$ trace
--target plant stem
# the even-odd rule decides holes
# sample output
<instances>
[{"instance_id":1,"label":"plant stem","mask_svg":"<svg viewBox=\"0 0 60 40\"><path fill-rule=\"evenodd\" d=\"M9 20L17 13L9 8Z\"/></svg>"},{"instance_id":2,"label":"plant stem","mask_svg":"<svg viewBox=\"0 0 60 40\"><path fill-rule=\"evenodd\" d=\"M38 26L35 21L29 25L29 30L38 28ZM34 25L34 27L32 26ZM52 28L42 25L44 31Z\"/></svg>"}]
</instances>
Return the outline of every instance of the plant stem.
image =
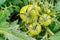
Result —
<instances>
[{"instance_id":1,"label":"plant stem","mask_svg":"<svg viewBox=\"0 0 60 40\"><path fill-rule=\"evenodd\" d=\"M47 32L51 35L55 35L54 34L47 26L46 30L47 28Z\"/></svg>"}]
</instances>

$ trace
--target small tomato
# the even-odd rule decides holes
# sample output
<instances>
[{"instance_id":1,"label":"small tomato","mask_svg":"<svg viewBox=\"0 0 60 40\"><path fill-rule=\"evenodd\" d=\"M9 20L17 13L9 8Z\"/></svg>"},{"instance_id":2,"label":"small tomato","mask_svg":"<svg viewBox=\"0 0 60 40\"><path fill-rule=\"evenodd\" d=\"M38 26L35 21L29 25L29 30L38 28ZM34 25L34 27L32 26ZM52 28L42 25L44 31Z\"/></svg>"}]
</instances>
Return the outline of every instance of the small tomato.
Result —
<instances>
[{"instance_id":1,"label":"small tomato","mask_svg":"<svg viewBox=\"0 0 60 40\"><path fill-rule=\"evenodd\" d=\"M39 19L39 23L44 26L49 26L47 25L51 24L51 17L50 16L46 14L42 14L40 18Z\"/></svg>"},{"instance_id":2,"label":"small tomato","mask_svg":"<svg viewBox=\"0 0 60 40\"><path fill-rule=\"evenodd\" d=\"M32 22L33 20L36 20L38 16L37 15L36 11L38 12L40 12L41 9L39 6L36 5L35 8L33 9L31 11L30 10L32 8L33 5L26 5L26 6L24 6L21 8L21 10L20 10L20 17L23 20L27 21L27 22ZM27 11L30 11L29 14L27 13L29 17L29 18L27 17L27 19L25 18L27 16L25 15ZM35 11L35 10L37 10Z\"/></svg>"},{"instance_id":3,"label":"small tomato","mask_svg":"<svg viewBox=\"0 0 60 40\"><path fill-rule=\"evenodd\" d=\"M30 36L34 36L38 35L41 31L42 29L40 24L32 23L34 24L32 24L27 28L29 28L28 31L29 31L28 34Z\"/></svg>"}]
</instances>

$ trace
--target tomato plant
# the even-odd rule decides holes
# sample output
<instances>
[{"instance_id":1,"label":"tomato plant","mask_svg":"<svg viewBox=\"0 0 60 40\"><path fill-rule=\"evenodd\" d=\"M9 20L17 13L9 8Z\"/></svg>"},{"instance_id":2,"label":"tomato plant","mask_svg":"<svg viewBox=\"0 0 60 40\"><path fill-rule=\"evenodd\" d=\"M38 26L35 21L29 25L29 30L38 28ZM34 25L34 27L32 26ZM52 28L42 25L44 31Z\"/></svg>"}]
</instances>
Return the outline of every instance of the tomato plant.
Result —
<instances>
[{"instance_id":1,"label":"tomato plant","mask_svg":"<svg viewBox=\"0 0 60 40\"><path fill-rule=\"evenodd\" d=\"M60 0L0 0L0 40L60 40Z\"/></svg>"}]
</instances>

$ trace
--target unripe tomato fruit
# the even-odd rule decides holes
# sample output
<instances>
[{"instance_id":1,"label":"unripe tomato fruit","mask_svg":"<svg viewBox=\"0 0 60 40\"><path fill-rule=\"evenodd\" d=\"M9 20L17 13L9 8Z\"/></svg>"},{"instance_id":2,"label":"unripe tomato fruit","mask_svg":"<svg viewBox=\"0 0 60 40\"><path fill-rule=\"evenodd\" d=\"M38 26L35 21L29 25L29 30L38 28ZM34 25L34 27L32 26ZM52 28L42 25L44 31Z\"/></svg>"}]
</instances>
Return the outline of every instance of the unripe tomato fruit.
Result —
<instances>
[{"instance_id":1,"label":"unripe tomato fruit","mask_svg":"<svg viewBox=\"0 0 60 40\"><path fill-rule=\"evenodd\" d=\"M39 23L44 26L47 26L51 24L51 17L50 16L46 14L42 14L40 18L39 19Z\"/></svg>"},{"instance_id":2,"label":"unripe tomato fruit","mask_svg":"<svg viewBox=\"0 0 60 40\"><path fill-rule=\"evenodd\" d=\"M37 12L40 12L41 8L38 6L36 5L35 8L30 11L30 9L32 8L33 5L26 5L26 6L24 6L21 8L21 10L20 10L20 17L21 19L26 21L27 20L29 22L37 19L37 14L35 10L37 10ZM29 18L28 19L25 19L25 17L26 15L25 14L26 14L26 11L28 12L28 11L30 11L29 14L27 13L29 15L30 19ZM31 19L31 20L30 20Z\"/></svg>"},{"instance_id":3,"label":"unripe tomato fruit","mask_svg":"<svg viewBox=\"0 0 60 40\"><path fill-rule=\"evenodd\" d=\"M29 27L28 25L28 32L29 30L28 35L30 36L34 36L38 35L41 31L42 29L40 24L33 23L33 25L32 23Z\"/></svg>"}]
</instances>

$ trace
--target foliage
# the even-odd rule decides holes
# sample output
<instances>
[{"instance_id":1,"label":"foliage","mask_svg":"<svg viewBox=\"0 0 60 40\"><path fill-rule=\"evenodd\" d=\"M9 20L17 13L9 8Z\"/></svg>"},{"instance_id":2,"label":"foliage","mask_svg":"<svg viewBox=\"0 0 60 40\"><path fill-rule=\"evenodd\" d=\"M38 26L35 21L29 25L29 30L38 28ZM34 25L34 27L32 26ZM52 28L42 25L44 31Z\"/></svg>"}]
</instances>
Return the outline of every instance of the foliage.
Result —
<instances>
[{"instance_id":1,"label":"foliage","mask_svg":"<svg viewBox=\"0 0 60 40\"><path fill-rule=\"evenodd\" d=\"M0 0L0 40L60 40L60 0Z\"/></svg>"}]
</instances>

